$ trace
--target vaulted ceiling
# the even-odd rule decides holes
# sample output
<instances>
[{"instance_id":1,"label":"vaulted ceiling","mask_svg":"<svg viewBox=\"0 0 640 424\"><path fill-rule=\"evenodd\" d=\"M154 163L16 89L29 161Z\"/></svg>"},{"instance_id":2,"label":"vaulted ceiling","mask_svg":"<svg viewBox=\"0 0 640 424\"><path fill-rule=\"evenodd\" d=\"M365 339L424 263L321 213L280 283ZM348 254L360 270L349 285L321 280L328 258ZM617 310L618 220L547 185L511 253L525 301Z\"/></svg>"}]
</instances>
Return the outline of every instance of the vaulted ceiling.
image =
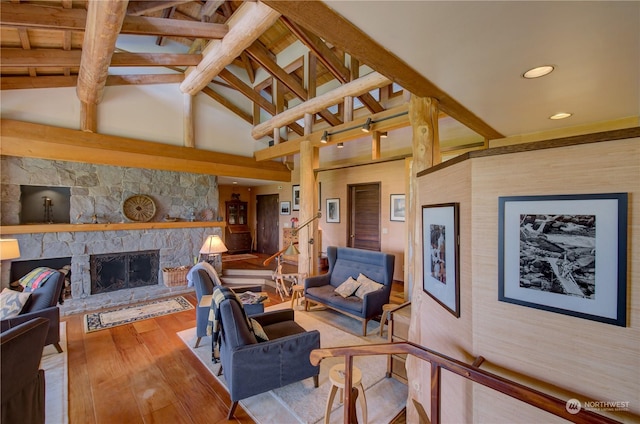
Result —
<instances>
[{"instance_id":1,"label":"vaulted ceiling","mask_svg":"<svg viewBox=\"0 0 640 424\"><path fill-rule=\"evenodd\" d=\"M185 94L208 96L254 127L251 135L256 139L275 136L276 143L302 136L308 124L317 138L325 130L348 133L349 122L359 123L369 117L388 117L403 109L402 90L421 96L438 98L442 116L451 118L477 135L478 147L486 140L617 120L631 122L640 115L640 2L442 2L420 1L262 1L258 2L173 0L159 1L14 0L0 3L0 87L4 90L74 86L82 103L99 104L106 85L177 83ZM125 51L115 45L119 36L150 38L156 43L147 50ZM522 73L531 67L548 64L556 67L552 75L531 82L522 78ZM408 124L405 117L381 122L375 130L384 131ZM574 115L564 122L552 121L547 117L563 110ZM284 156L296 150L282 148L262 159ZM339 99L326 100L327 91L340 93ZM309 52L289 59L291 50ZM313 118L305 124L303 117L305 113ZM272 130L284 126L288 131Z\"/></svg>"}]
</instances>

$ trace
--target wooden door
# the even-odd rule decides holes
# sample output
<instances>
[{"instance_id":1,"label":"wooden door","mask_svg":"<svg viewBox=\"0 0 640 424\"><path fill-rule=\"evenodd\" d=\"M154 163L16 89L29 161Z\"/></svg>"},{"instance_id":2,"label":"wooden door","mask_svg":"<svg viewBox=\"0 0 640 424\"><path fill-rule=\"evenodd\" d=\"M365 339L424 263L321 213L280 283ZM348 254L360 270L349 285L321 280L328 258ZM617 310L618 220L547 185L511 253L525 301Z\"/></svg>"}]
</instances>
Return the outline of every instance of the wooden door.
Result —
<instances>
[{"instance_id":1,"label":"wooden door","mask_svg":"<svg viewBox=\"0 0 640 424\"><path fill-rule=\"evenodd\" d=\"M272 195L257 195L256 218L257 223L256 238L257 238L256 249L257 253L274 254L279 250L279 197L276 193Z\"/></svg>"},{"instance_id":2,"label":"wooden door","mask_svg":"<svg viewBox=\"0 0 640 424\"><path fill-rule=\"evenodd\" d=\"M380 230L381 211L380 208L380 183L368 183L366 184L348 185L348 236L347 245L351 247L379 251L381 247Z\"/></svg>"}]
</instances>

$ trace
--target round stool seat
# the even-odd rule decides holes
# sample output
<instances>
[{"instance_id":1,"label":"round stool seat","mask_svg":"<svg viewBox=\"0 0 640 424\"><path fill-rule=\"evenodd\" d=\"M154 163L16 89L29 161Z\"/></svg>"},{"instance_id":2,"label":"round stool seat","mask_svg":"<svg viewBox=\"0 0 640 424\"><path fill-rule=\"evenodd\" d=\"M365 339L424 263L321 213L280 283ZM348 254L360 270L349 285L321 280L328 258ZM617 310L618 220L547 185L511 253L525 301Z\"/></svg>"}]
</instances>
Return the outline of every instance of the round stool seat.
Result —
<instances>
[{"instance_id":1,"label":"round stool seat","mask_svg":"<svg viewBox=\"0 0 640 424\"><path fill-rule=\"evenodd\" d=\"M329 379L332 385L327 402L325 416L325 424L330 422L331 407L332 407L336 392L340 389L340 402L344 401L342 392L345 387L345 368L344 364L339 364L332 367L329 372ZM352 365L352 386L358 389L358 400L361 406L363 423L367 424L367 408L364 388L362 384L362 373L360 369Z\"/></svg>"},{"instance_id":2,"label":"round stool seat","mask_svg":"<svg viewBox=\"0 0 640 424\"><path fill-rule=\"evenodd\" d=\"M294 302L296 302L295 304L298 305L300 300L303 296L304 290L304 286L300 284L296 284L291 287L292 291L291 300L291 308L293 309L294 307Z\"/></svg>"}]
</instances>

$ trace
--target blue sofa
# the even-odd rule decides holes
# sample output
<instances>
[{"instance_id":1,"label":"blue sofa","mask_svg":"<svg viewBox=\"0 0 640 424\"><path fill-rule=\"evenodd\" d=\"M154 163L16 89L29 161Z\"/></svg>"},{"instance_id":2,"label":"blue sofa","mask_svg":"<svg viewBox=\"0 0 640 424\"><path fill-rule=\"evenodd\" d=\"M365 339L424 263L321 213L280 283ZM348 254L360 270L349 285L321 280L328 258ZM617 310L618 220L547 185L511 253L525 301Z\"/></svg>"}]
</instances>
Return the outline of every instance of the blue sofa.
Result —
<instances>
[{"instance_id":1,"label":"blue sofa","mask_svg":"<svg viewBox=\"0 0 640 424\"><path fill-rule=\"evenodd\" d=\"M367 324L370 319L382 314L382 305L389 303L394 270L394 255L381 252L351 248L330 246L327 250L329 268L328 273L307 278L304 283L305 306L308 311L310 302L324 305L351 317L363 321L363 335L366 336ZM382 289L366 294L363 299L355 296L345 298L333 291L350 277L357 279L360 273L372 280L384 285Z\"/></svg>"}]
</instances>

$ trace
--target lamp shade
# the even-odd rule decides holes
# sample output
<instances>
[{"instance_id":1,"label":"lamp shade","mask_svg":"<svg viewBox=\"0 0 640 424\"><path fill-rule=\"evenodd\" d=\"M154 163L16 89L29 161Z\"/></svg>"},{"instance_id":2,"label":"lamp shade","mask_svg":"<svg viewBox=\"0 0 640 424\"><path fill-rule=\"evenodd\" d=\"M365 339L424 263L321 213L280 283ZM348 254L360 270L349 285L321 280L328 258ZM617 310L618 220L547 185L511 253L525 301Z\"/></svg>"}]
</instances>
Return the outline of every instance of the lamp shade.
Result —
<instances>
[{"instance_id":1,"label":"lamp shade","mask_svg":"<svg viewBox=\"0 0 640 424\"><path fill-rule=\"evenodd\" d=\"M20 253L18 241L17 239L0 239L0 259L2 260L18 258L20 257Z\"/></svg>"},{"instance_id":2,"label":"lamp shade","mask_svg":"<svg viewBox=\"0 0 640 424\"><path fill-rule=\"evenodd\" d=\"M218 254L229 251L225 245L221 239L218 235L209 235L203 244L200 250L200 254Z\"/></svg>"},{"instance_id":3,"label":"lamp shade","mask_svg":"<svg viewBox=\"0 0 640 424\"><path fill-rule=\"evenodd\" d=\"M287 248L285 252L284 251L284 255L288 255L292 256L293 255L297 255L300 253L299 251L293 243L291 243Z\"/></svg>"}]
</instances>

